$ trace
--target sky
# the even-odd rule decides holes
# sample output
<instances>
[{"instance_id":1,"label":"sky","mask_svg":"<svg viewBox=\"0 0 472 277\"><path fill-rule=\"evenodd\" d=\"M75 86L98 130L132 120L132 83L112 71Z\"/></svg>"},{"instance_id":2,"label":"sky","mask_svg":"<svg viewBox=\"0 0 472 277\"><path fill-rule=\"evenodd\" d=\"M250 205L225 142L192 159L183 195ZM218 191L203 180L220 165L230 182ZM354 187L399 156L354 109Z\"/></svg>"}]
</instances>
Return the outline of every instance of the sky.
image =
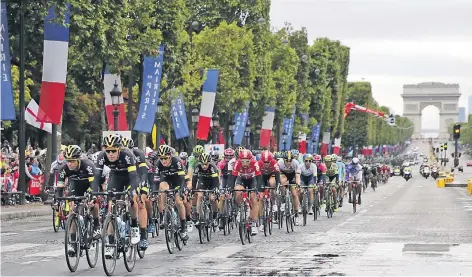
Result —
<instances>
[{"instance_id":1,"label":"sky","mask_svg":"<svg viewBox=\"0 0 472 277\"><path fill-rule=\"evenodd\" d=\"M402 114L403 108L401 95L404 84L414 84L425 82L459 83L462 95L459 101L459 106L467 107L467 97L472 94L472 15L472 0L271 0L271 25L277 29L283 27L285 22L290 22L295 29L306 27L310 43L319 36L338 40L351 48L348 81L369 81L372 85L374 97L380 105L388 106L397 114ZM428 129L439 129L439 111L431 106L423 109L422 127Z\"/></svg>"}]
</instances>

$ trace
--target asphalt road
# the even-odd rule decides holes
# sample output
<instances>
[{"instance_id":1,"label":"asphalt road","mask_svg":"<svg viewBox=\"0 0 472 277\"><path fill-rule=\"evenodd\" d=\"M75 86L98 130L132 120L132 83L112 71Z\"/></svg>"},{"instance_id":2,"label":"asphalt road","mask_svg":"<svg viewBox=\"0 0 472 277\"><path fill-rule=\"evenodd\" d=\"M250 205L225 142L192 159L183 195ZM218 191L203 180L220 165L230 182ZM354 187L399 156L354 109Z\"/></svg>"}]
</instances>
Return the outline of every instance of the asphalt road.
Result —
<instances>
[{"instance_id":1,"label":"asphalt road","mask_svg":"<svg viewBox=\"0 0 472 277\"><path fill-rule=\"evenodd\" d=\"M363 197L363 203L356 214L352 214L352 205L346 205L329 220L324 214L317 222L310 221L307 227L298 226L294 233L288 234L278 228L270 238L258 233L251 245L241 245L236 231L226 238L222 233L215 234L211 243L201 245L198 241L198 234L194 231L191 235L189 244L180 252L170 255L161 236L151 240L145 259L137 261L135 269L131 274L127 272L121 259L117 264L115 276L129 275L178 276L319 276L359 275L367 276L393 275L472 275L472 197L466 194L466 188L438 188L432 178L426 180L414 172L413 179L407 182L400 177L392 177L387 184L381 185L376 192L369 190ZM62 276L104 276L100 258L96 269L88 269L86 258L82 258L77 272L72 274L68 271L64 256L64 232L53 233L51 216L43 216L3 222L1 227L1 275ZM466 172L457 178L472 176L472 168L466 168Z\"/></svg>"}]
</instances>

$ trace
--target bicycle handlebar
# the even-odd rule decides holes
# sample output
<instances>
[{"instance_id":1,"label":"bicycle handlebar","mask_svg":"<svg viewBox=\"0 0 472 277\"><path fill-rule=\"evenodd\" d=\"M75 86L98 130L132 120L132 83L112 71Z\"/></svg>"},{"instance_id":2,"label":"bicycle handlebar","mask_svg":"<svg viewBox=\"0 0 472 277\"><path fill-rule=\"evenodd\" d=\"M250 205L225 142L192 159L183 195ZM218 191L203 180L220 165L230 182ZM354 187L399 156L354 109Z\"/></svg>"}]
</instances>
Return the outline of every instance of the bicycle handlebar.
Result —
<instances>
[{"instance_id":1,"label":"bicycle handlebar","mask_svg":"<svg viewBox=\"0 0 472 277\"><path fill-rule=\"evenodd\" d=\"M256 189L232 189L232 191L239 191L243 192L256 191Z\"/></svg>"},{"instance_id":2,"label":"bicycle handlebar","mask_svg":"<svg viewBox=\"0 0 472 277\"><path fill-rule=\"evenodd\" d=\"M57 197L56 200L60 200L75 201L79 201L84 200L88 198L87 196L70 196L68 197Z\"/></svg>"}]
</instances>

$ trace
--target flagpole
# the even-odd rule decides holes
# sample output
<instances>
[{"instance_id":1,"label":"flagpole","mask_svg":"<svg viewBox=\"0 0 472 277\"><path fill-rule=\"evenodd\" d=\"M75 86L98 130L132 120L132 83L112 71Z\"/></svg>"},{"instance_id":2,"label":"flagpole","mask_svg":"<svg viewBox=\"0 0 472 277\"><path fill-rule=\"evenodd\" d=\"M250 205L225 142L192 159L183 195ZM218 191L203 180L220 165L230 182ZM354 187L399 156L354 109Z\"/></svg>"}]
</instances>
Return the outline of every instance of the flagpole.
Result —
<instances>
[{"instance_id":1,"label":"flagpole","mask_svg":"<svg viewBox=\"0 0 472 277\"><path fill-rule=\"evenodd\" d=\"M26 160L25 154L26 148L25 127L25 62L24 51L25 45L24 41L25 29L25 0L20 0L20 36L19 40L20 54L19 97L19 110L20 114L19 129L19 176L18 191L22 191L24 193L20 197L20 205L24 205L25 201L26 185Z\"/></svg>"},{"instance_id":2,"label":"flagpole","mask_svg":"<svg viewBox=\"0 0 472 277\"><path fill-rule=\"evenodd\" d=\"M57 124L52 124L51 129L52 140L51 149L52 147L50 154L51 152L51 162L53 162L56 160L57 156Z\"/></svg>"}]
</instances>

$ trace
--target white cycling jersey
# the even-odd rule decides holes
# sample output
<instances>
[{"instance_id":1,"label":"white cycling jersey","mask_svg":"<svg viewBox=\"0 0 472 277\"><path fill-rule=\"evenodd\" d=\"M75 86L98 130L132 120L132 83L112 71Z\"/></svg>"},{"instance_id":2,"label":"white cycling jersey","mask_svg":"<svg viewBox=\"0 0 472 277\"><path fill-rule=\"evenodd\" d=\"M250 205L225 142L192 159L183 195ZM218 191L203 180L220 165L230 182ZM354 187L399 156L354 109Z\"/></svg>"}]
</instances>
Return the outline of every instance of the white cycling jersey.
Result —
<instances>
[{"instance_id":1,"label":"white cycling jersey","mask_svg":"<svg viewBox=\"0 0 472 277\"><path fill-rule=\"evenodd\" d=\"M299 174L301 173L300 166L299 162L297 160L293 159L292 160L288 166L286 165L285 161L279 161L280 172L283 173L291 174L292 173Z\"/></svg>"},{"instance_id":2,"label":"white cycling jersey","mask_svg":"<svg viewBox=\"0 0 472 277\"><path fill-rule=\"evenodd\" d=\"M316 176L317 174L317 168L315 164L314 163L310 163L310 166L307 168L305 164L302 164L299 166L300 170L302 176Z\"/></svg>"}]
</instances>

